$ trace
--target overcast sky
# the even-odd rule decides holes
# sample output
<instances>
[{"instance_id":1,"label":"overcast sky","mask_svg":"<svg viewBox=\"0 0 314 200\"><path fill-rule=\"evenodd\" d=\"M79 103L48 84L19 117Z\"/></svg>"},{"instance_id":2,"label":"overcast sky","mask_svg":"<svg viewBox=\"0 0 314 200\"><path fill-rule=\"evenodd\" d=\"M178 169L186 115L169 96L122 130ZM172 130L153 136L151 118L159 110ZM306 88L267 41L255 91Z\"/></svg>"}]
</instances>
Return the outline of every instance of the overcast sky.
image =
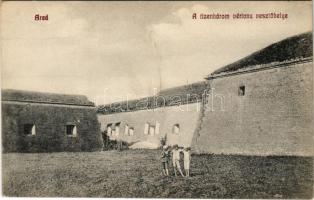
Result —
<instances>
[{"instance_id":1,"label":"overcast sky","mask_svg":"<svg viewBox=\"0 0 314 200\"><path fill-rule=\"evenodd\" d=\"M162 89L203 80L203 78L214 70L241 58L272 43L293 35L312 30L312 2L100 2L81 2L3 2L1 14L2 54L1 62L2 66L2 88L7 88L71 94L83 94L99 104L125 99L127 94L129 99L153 94L153 88L157 88L161 85ZM257 19L249 20L192 20L192 14L209 13L264 13L275 12L288 13L288 19L284 20L280 19L264 20ZM49 15L49 21L34 21L35 14Z\"/></svg>"}]
</instances>

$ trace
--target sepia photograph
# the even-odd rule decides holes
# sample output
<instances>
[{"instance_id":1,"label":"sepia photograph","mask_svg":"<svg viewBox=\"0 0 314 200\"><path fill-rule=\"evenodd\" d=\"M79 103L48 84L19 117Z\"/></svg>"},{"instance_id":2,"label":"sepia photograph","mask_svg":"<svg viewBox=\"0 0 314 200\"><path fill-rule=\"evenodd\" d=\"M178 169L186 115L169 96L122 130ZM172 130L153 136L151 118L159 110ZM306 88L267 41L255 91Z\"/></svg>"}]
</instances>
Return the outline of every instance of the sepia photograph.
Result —
<instances>
[{"instance_id":1,"label":"sepia photograph","mask_svg":"<svg viewBox=\"0 0 314 200\"><path fill-rule=\"evenodd\" d=\"M52 197L135 198L236 199L310 199L314 198L313 171L314 142L313 97L313 46L312 23L313 8L312 1L70 1L13 1L0 1L1 133L1 185L3 197Z\"/></svg>"}]
</instances>

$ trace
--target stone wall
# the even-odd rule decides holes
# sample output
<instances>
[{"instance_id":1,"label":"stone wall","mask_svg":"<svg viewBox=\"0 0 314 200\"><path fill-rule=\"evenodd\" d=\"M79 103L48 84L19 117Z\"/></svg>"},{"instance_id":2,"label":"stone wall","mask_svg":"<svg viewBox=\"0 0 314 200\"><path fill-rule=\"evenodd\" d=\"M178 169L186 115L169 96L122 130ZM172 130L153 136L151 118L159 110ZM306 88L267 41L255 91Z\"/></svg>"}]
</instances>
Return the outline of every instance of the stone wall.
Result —
<instances>
[{"instance_id":1,"label":"stone wall","mask_svg":"<svg viewBox=\"0 0 314 200\"><path fill-rule=\"evenodd\" d=\"M226 76L210 80L209 82L214 102L209 97L209 101L206 106L199 131L194 135L193 142L193 149L198 153L212 153L262 155L313 155L313 77L312 62L287 65L287 66L231 76ZM239 96L239 87L244 85L245 89L245 96ZM223 96L223 108L221 108L221 96Z\"/></svg>"},{"instance_id":2,"label":"stone wall","mask_svg":"<svg viewBox=\"0 0 314 200\"><path fill-rule=\"evenodd\" d=\"M2 138L3 152L46 152L69 151L93 151L102 150L103 144L100 132L100 126L97 120L96 111L94 107L73 106L67 106L32 103L22 103L2 102ZM76 125L77 129L77 136L75 137L68 136L66 133L66 124L70 124L68 123ZM36 130L36 135L25 135L24 130L24 124L35 124Z\"/></svg>"},{"instance_id":3,"label":"stone wall","mask_svg":"<svg viewBox=\"0 0 314 200\"><path fill-rule=\"evenodd\" d=\"M155 144L159 144L161 138L167 134L167 144L171 145L176 144L183 146L190 146L195 129L196 129L200 114L201 107L200 109L201 103L191 103L193 104L188 104L177 106L162 107L154 109L142 110L131 112L118 113L106 115L99 114L98 118L101 124L101 130L104 131L106 130L108 124L113 124L120 123L119 130L119 136L116 133L109 137L113 139L121 140L130 143L141 141L146 141ZM145 134L145 124L156 125L156 122L159 123L159 132L152 135L148 134ZM134 135L125 134L126 125L130 128L134 128ZM180 133L174 133L173 128L174 124L179 124L180 128Z\"/></svg>"}]
</instances>

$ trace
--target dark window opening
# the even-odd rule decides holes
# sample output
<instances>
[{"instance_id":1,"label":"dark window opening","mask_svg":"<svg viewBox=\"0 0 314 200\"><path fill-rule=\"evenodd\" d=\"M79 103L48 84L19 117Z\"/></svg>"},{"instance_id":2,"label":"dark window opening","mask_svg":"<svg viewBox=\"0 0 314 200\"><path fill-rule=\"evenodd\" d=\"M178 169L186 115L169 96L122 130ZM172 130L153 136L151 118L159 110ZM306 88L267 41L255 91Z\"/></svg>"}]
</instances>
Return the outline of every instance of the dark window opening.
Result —
<instances>
[{"instance_id":1,"label":"dark window opening","mask_svg":"<svg viewBox=\"0 0 314 200\"><path fill-rule=\"evenodd\" d=\"M36 128L34 124L24 124L24 134L27 135L36 135Z\"/></svg>"},{"instance_id":2,"label":"dark window opening","mask_svg":"<svg viewBox=\"0 0 314 200\"><path fill-rule=\"evenodd\" d=\"M238 95L240 96L244 96L245 94L245 86L240 86L239 88Z\"/></svg>"},{"instance_id":3,"label":"dark window opening","mask_svg":"<svg viewBox=\"0 0 314 200\"><path fill-rule=\"evenodd\" d=\"M112 124L111 123L107 125L107 134L109 137L112 133Z\"/></svg>"},{"instance_id":4,"label":"dark window opening","mask_svg":"<svg viewBox=\"0 0 314 200\"><path fill-rule=\"evenodd\" d=\"M76 136L77 134L77 130L75 125L66 125L66 132L67 136Z\"/></svg>"}]
</instances>

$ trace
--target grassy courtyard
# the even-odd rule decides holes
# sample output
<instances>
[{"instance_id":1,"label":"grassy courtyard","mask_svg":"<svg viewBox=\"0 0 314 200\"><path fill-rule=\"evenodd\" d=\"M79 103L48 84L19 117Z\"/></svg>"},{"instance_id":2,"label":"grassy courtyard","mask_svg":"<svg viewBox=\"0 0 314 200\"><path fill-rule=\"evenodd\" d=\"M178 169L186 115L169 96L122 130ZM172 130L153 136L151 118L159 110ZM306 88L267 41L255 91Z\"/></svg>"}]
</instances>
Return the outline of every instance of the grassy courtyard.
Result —
<instances>
[{"instance_id":1,"label":"grassy courtyard","mask_svg":"<svg viewBox=\"0 0 314 200\"><path fill-rule=\"evenodd\" d=\"M67 197L71 196L78 197L147 197L196 198L311 198L313 187L313 159L305 157L272 157L209 155L193 155L191 166L192 177L188 178L176 177L164 177L161 173L160 152L155 150L129 150L120 152L115 151L84 153L52 153L26 154L12 153L2 155L2 187L4 196L16 196Z\"/></svg>"}]
</instances>

